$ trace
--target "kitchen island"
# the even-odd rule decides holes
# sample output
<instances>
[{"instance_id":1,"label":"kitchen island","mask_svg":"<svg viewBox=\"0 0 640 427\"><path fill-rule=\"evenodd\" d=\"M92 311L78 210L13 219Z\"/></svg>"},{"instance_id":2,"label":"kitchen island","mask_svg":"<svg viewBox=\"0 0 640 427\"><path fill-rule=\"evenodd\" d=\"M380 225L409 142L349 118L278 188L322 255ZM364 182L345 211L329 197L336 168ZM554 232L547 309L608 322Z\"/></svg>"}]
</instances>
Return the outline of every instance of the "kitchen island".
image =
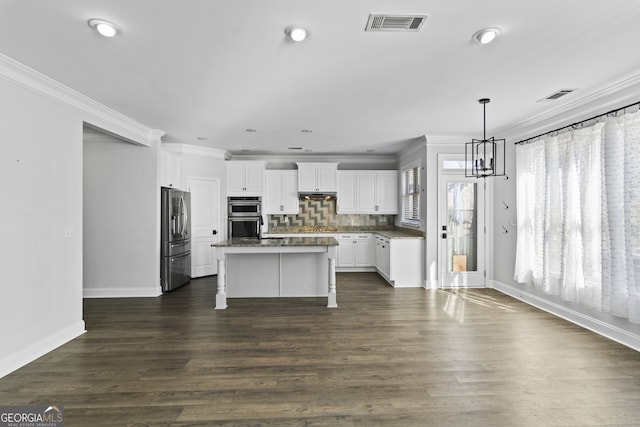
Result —
<instances>
[{"instance_id":1,"label":"kitchen island","mask_svg":"<svg viewBox=\"0 0 640 427\"><path fill-rule=\"evenodd\" d=\"M251 298L296 297L327 297L328 301L327 308L337 308L335 271L337 240L332 237L285 237L281 238L250 239L246 238L229 239L212 245L216 250L218 277L215 309L227 309L227 298Z\"/></svg>"}]
</instances>

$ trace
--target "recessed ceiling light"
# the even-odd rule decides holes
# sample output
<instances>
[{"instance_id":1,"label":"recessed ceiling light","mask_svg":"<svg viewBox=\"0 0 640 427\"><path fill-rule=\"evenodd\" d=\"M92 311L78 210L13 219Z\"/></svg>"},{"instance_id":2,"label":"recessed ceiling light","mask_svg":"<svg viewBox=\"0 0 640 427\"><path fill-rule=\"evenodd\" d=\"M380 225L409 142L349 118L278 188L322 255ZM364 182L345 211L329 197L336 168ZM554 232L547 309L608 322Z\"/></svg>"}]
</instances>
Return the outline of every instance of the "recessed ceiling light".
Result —
<instances>
[{"instance_id":1,"label":"recessed ceiling light","mask_svg":"<svg viewBox=\"0 0 640 427\"><path fill-rule=\"evenodd\" d=\"M118 26L110 22L103 19L93 18L88 21L88 25L95 30L100 34L105 37L113 37L118 34L120 30Z\"/></svg>"},{"instance_id":2,"label":"recessed ceiling light","mask_svg":"<svg viewBox=\"0 0 640 427\"><path fill-rule=\"evenodd\" d=\"M478 31L473 35L472 39L477 42L481 44L486 44L490 43L501 34L501 29L494 27L489 28L485 28Z\"/></svg>"},{"instance_id":3,"label":"recessed ceiling light","mask_svg":"<svg viewBox=\"0 0 640 427\"><path fill-rule=\"evenodd\" d=\"M293 41L297 42L305 40L308 34L307 30L301 26L295 25L290 25L285 28L285 34Z\"/></svg>"}]
</instances>

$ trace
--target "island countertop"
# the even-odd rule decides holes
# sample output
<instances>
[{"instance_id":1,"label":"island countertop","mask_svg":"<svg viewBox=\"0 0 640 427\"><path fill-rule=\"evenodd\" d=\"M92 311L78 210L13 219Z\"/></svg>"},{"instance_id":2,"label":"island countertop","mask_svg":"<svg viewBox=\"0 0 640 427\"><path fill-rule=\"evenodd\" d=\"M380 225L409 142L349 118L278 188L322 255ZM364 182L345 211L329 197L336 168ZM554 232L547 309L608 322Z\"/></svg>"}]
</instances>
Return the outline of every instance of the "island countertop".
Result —
<instances>
[{"instance_id":1,"label":"island countertop","mask_svg":"<svg viewBox=\"0 0 640 427\"><path fill-rule=\"evenodd\" d=\"M338 241L332 237L267 237L262 239L244 238L233 238L216 243L211 246L215 247L287 247L320 246L338 246Z\"/></svg>"},{"instance_id":2,"label":"island countertop","mask_svg":"<svg viewBox=\"0 0 640 427\"><path fill-rule=\"evenodd\" d=\"M227 309L227 298L323 297L327 297L327 308L337 308L335 267L338 247L338 240L331 236L315 237L293 237L251 238L234 238L210 245L216 249L217 275L216 309Z\"/></svg>"}]
</instances>

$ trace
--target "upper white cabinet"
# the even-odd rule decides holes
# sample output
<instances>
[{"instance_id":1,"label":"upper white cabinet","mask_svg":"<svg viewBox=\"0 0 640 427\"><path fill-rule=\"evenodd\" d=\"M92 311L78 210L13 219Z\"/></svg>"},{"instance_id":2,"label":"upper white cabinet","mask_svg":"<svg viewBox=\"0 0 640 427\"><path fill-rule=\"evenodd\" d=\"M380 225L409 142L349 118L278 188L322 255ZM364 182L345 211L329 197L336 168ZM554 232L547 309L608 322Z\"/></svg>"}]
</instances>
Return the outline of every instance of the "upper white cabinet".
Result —
<instances>
[{"instance_id":1,"label":"upper white cabinet","mask_svg":"<svg viewBox=\"0 0 640 427\"><path fill-rule=\"evenodd\" d=\"M338 214L356 213L357 211L356 205L357 201L357 175L356 171L338 171L337 205L336 209Z\"/></svg>"},{"instance_id":2,"label":"upper white cabinet","mask_svg":"<svg viewBox=\"0 0 640 427\"><path fill-rule=\"evenodd\" d=\"M386 214L399 214L398 185L398 171L379 171L376 173L375 192L376 201L373 209L377 212L375 213Z\"/></svg>"},{"instance_id":3,"label":"upper white cabinet","mask_svg":"<svg viewBox=\"0 0 640 427\"><path fill-rule=\"evenodd\" d=\"M338 193L337 212L340 214L398 214L398 175L397 171L366 171L338 171Z\"/></svg>"},{"instance_id":4,"label":"upper white cabinet","mask_svg":"<svg viewBox=\"0 0 640 427\"><path fill-rule=\"evenodd\" d=\"M269 214L297 214L299 211L298 188L298 172L294 170L266 170L264 175L265 177L265 188L263 202L264 213Z\"/></svg>"},{"instance_id":5,"label":"upper white cabinet","mask_svg":"<svg viewBox=\"0 0 640 427\"><path fill-rule=\"evenodd\" d=\"M170 187L180 189L181 188L181 159L179 155L173 153L161 148L160 153L160 185L164 187Z\"/></svg>"},{"instance_id":6,"label":"upper white cabinet","mask_svg":"<svg viewBox=\"0 0 640 427\"><path fill-rule=\"evenodd\" d=\"M258 161L228 161L226 164L226 179L227 195L232 196L262 196L263 190L263 184L264 162Z\"/></svg>"},{"instance_id":7,"label":"upper white cabinet","mask_svg":"<svg viewBox=\"0 0 640 427\"><path fill-rule=\"evenodd\" d=\"M338 163L305 162L301 162L296 164L298 165L298 192L337 192L337 169Z\"/></svg>"}]
</instances>

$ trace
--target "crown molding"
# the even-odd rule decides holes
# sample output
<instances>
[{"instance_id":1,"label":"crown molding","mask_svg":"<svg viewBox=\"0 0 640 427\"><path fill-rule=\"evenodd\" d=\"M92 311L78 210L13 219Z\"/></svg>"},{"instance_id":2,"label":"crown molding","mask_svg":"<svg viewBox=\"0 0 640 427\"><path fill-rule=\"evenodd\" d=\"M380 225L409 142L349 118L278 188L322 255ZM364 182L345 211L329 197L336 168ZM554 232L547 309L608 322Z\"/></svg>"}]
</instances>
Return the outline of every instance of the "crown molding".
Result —
<instances>
[{"instance_id":1,"label":"crown molding","mask_svg":"<svg viewBox=\"0 0 640 427\"><path fill-rule=\"evenodd\" d=\"M0 78L36 93L67 107L74 109L80 113L83 121L92 126L130 141L147 146L159 141L164 132L160 130L150 128L116 111L105 106L90 98L23 64L5 55L0 53Z\"/></svg>"},{"instance_id":2,"label":"crown molding","mask_svg":"<svg viewBox=\"0 0 640 427\"><path fill-rule=\"evenodd\" d=\"M434 146L449 146L465 144L467 142L469 142L469 137L465 136L453 135L429 135L427 138L427 146L431 147Z\"/></svg>"},{"instance_id":3,"label":"crown molding","mask_svg":"<svg viewBox=\"0 0 640 427\"><path fill-rule=\"evenodd\" d=\"M207 147L195 146L195 145L179 143L162 143L160 147L164 150L169 151L173 153L180 154L187 154L217 158L225 160L227 156L227 152L223 150Z\"/></svg>"},{"instance_id":4,"label":"crown molding","mask_svg":"<svg viewBox=\"0 0 640 427\"><path fill-rule=\"evenodd\" d=\"M306 161L311 162L333 162L354 164L355 163L394 163L398 160L396 155L369 154L355 155L318 155L308 154L288 155L233 155L227 160L263 160L269 162L302 162Z\"/></svg>"},{"instance_id":5,"label":"crown molding","mask_svg":"<svg viewBox=\"0 0 640 427\"><path fill-rule=\"evenodd\" d=\"M416 141L412 143L407 147L399 152L396 157L400 159L404 158L408 156L412 156L418 154L422 150L426 149L426 145L427 141L426 135L416 138Z\"/></svg>"},{"instance_id":6,"label":"crown molding","mask_svg":"<svg viewBox=\"0 0 640 427\"><path fill-rule=\"evenodd\" d=\"M520 140L561 127L594 115L598 115L633 102L640 101L640 73L621 80L616 83L599 90L594 91L582 97L524 120L501 129L499 133L509 140Z\"/></svg>"}]
</instances>

